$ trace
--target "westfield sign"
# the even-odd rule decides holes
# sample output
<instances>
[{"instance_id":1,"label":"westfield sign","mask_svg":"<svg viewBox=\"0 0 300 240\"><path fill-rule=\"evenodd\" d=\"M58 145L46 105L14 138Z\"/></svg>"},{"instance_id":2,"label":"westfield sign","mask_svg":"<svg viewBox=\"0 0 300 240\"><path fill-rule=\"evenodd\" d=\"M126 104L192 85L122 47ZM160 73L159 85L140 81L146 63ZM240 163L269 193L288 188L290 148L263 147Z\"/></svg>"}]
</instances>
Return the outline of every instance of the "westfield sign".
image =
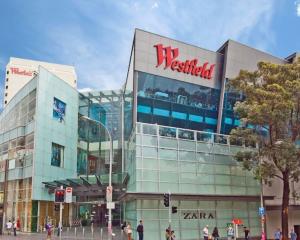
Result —
<instances>
[{"instance_id":1,"label":"westfield sign","mask_svg":"<svg viewBox=\"0 0 300 240\"><path fill-rule=\"evenodd\" d=\"M179 49L177 48L173 48L172 50L171 46L165 47L161 44L157 44L153 46L156 48L157 54L157 63L156 67L158 67L165 62L165 66L164 69L171 68L172 71L182 72L183 73L207 79L211 79L215 66L215 64L210 64L207 62L205 62L201 65L197 65L198 63L198 59L195 59L182 61L176 60L179 55Z\"/></svg>"},{"instance_id":2,"label":"westfield sign","mask_svg":"<svg viewBox=\"0 0 300 240\"><path fill-rule=\"evenodd\" d=\"M21 70L19 68L15 67L11 68L10 69L12 74L22 75L27 76L32 76L32 72L31 71Z\"/></svg>"}]
</instances>

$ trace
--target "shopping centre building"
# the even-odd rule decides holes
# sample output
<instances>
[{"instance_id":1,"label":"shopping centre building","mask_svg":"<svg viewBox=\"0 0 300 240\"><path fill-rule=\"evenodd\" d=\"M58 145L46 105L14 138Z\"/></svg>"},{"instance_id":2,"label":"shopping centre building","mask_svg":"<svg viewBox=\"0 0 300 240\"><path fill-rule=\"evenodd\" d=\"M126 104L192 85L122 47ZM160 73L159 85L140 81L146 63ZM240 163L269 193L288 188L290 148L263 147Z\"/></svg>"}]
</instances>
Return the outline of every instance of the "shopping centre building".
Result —
<instances>
[{"instance_id":1,"label":"shopping centre building","mask_svg":"<svg viewBox=\"0 0 300 240\"><path fill-rule=\"evenodd\" d=\"M23 231L36 231L41 229L46 221L58 222L58 213L54 209L54 189L60 186L73 188L73 203L65 204L63 215L63 225L73 225L76 219L92 220L97 224L106 225L105 190L108 182L110 144L109 134L112 138L113 148L113 200L117 203L113 213L113 224L128 221L135 228L139 220L143 219L145 227L145 236L150 239L165 239L164 233L169 224L168 208L163 205L163 193L171 192L171 205L177 207L179 212L172 214L171 225L179 239L200 239L204 225L208 225L210 230L217 225L222 237L226 237L226 226L234 219L239 219L249 228L253 237L261 235L259 212L261 187L251 173L244 170L233 158L235 152L254 146L229 138L230 129L242 125L233 111L234 102L243 100L243 94L232 91L226 87L228 79L236 77L241 69L255 70L259 61L287 64L295 60L297 54L281 59L231 40L228 41L215 52L137 29L134 36L126 81L122 90L79 92L70 84L45 66L39 66L35 74L9 101L0 115L1 185L1 216L3 223L11 218L20 219ZM267 232L270 237L280 222L279 207L280 192L264 187L264 200L267 205ZM290 221L290 225L300 225L297 199L292 199L294 207ZM242 235L242 225L238 231Z\"/></svg>"}]
</instances>

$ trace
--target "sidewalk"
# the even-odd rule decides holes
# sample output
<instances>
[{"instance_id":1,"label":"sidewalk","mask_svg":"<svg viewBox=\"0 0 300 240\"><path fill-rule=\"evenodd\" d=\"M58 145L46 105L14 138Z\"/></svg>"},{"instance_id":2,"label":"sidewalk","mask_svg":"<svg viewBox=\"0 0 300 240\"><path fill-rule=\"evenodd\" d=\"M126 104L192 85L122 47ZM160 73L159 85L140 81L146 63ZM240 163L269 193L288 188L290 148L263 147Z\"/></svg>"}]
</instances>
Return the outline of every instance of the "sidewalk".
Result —
<instances>
[{"instance_id":1,"label":"sidewalk","mask_svg":"<svg viewBox=\"0 0 300 240\"><path fill-rule=\"evenodd\" d=\"M87 240L91 240L95 239L100 240L106 240L108 239L107 234L107 228L103 228L102 233L100 228L95 228L93 234L90 227L86 227L86 228L78 227L80 228L76 228L76 236L75 233L75 228L68 228L70 229L65 228L63 229L62 238L63 239L67 239L72 240L70 239ZM12 235L0 235L0 239L7 240L13 239L18 240L42 240L46 239L46 232L42 233L23 233L17 232L17 238ZM127 239L123 236L120 228L114 228L113 231L116 235L113 239L114 240L120 240ZM57 232L56 230L52 236L51 240L59 240L59 237L57 237Z\"/></svg>"}]
</instances>

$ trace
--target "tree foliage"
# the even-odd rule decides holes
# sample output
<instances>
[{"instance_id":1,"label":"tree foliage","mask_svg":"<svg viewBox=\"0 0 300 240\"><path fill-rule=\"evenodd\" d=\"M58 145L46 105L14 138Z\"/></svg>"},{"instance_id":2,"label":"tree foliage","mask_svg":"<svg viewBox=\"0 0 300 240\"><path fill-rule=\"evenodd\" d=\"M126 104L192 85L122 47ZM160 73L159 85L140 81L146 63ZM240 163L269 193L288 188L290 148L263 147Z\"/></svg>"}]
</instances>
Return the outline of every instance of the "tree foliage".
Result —
<instances>
[{"instance_id":1,"label":"tree foliage","mask_svg":"<svg viewBox=\"0 0 300 240\"><path fill-rule=\"evenodd\" d=\"M232 137L243 137L246 142L256 142L258 147L256 151L250 150L239 152L235 155L237 160L243 162L244 168L254 172L255 176L263 181L267 184L271 185L274 178L277 178L283 181L283 197L282 204L284 213L287 218L287 213L290 191L289 185L291 181L298 182L300 171L300 151L299 147L300 139L300 58L296 63L282 65L264 62L260 62L256 71L251 72L242 70L238 77L229 81L229 87L245 94L245 101L235 103L234 111L240 118L243 126L231 131ZM287 237L288 230L287 226L282 225L284 238Z\"/></svg>"}]
</instances>

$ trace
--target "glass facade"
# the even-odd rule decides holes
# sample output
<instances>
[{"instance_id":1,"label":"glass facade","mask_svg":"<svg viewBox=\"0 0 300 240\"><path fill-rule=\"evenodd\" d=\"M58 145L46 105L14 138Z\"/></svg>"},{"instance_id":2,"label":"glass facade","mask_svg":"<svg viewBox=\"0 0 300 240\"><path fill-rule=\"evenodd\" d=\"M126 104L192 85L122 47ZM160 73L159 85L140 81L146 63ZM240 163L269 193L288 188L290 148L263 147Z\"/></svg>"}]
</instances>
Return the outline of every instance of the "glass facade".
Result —
<instances>
[{"instance_id":1,"label":"glass facade","mask_svg":"<svg viewBox=\"0 0 300 240\"><path fill-rule=\"evenodd\" d=\"M20 229L23 230L28 231L32 220L31 208L32 204L32 182L33 170L32 170L34 150L34 145L35 139L34 134L34 130L36 110L36 79L33 79L13 98L0 115L0 194L1 198L0 205L1 211L5 213L7 218L18 218L23 224Z\"/></svg>"},{"instance_id":2,"label":"glass facade","mask_svg":"<svg viewBox=\"0 0 300 240\"><path fill-rule=\"evenodd\" d=\"M251 234L252 237L260 235L260 220L257 211L260 202L248 201L232 201L212 200L208 201L202 200L173 200L171 204L178 207L178 212L172 215L171 227L175 232L176 239L185 240L194 240L203 239L203 234L202 230L207 224L209 227L209 231L211 234L214 227L218 227L219 233L221 239L227 239L227 224L232 222L232 219L237 218L242 219L244 225L250 228ZM132 228L136 229L137 220L143 219L145 230L144 234L148 239L165 240L165 229L169 226L168 215L168 208L164 207L163 200L138 200L125 203L126 221L132 223ZM243 238L243 226L239 226L238 229L239 237ZM133 237L136 239L137 235ZM134 230L134 236L136 234Z\"/></svg>"},{"instance_id":3,"label":"glass facade","mask_svg":"<svg viewBox=\"0 0 300 240\"><path fill-rule=\"evenodd\" d=\"M233 89L229 88L227 83L229 79L225 79L225 88L224 99L222 117L221 129L221 133L226 134L230 134L231 130L241 125L241 123L238 116L234 113L234 109L233 109L236 102L240 101L240 102L244 100L244 96L242 93L238 92Z\"/></svg>"},{"instance_id":4,"label":"glass facade","mask_svg":"<svg viewBox=\"0 0 300 240\"><path fill-rule=\"evenodd\" d=\"M216 132L217 126L218 110L220 94L220 90L171 79L142 72L138 72L137 89L137 122L154 123L162 125L212 132Z\"/></svg>"},{"instance_id":5,"label":"glass facade","mask_svg":"<svg viewBox=\"0 0 300 240\"><path fill-rule=\"evenodd\" d=\"M222 238L226 236L226 224L231 222L233 218L241 218L246 226L250 227L253 236L257 236L259 232L259 218L257 211L259 204L260 184L250 172L243 170L242 166L234 160L233 155L238 151L245 147L242 141L232 141L229 136L211 133L143 123L137 123L133 133L130 138L125 165L130 177L127 188L130 193L144 193L153 194L151 198L157 197L162 200L137 200L124 203L124 220L135 224L142 218L146 227L145 235L154 239L164 239L164 232L168 225L168 210L164 207L162 197L165 192L170 192L177 195L171 204L178 207L178 214L172 214L172 227L181 239L202 239L202 229L207 224L211 227L218 226ZM219 196L219 200L207 200L212 196ZM198 200L189 199L185 196L195 196ZM212 213L212 218L205 217Z\"/></svg>"},{"instance_id":6,"label":"glass facade","mask_svg":"<svg viewBox=\"0 0 300 240\"><path fill-rule=\"evenodd\" d=\"M112 136L113 142L113 153L114 171L121 172L121 104L122 94L120 90L115 91L111 90L109 91L96 91L79 94L79 108L78 131L78 143L77 166L77 175L93 175L108 174L107 164L109 163L109 137L106 128Z\"/></svg>"},{"instance_id":7,"label":"glass facade","mask_svg":"<svg viewBox=\"0 0 300 240\"><path fill-rule=\"evenodd\" d=\"M131 145L136 145L129 154L127 166L133 165L130 161L135 159L135 166L127 170L135 176L130 180L128 188L138 192L158 192L163 193L168 191L185 194L235 195L256 196L260 195L260 185L254 178L251 172L246 171L234 160L233 155L242 148L241 143L230 141L230 136L214 134L183 129L177 129L156 125L137 123L135 138L133 136ZM174 131L174 136L165 134Z\"/></svg>"}]
</instances>

